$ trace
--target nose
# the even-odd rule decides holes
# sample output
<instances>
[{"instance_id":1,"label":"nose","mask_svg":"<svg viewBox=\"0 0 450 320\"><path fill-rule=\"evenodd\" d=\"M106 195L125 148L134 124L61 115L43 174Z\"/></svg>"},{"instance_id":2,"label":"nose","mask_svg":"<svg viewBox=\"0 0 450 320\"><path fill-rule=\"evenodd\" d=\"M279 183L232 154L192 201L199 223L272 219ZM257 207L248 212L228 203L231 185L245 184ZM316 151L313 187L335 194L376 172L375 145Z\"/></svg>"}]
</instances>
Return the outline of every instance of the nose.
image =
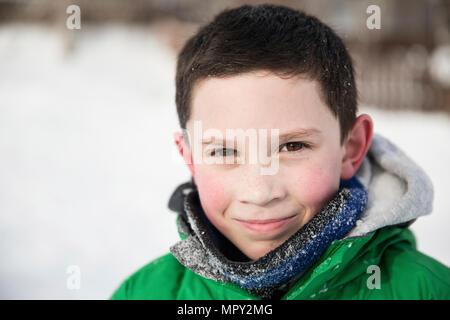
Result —
<instances>
[{"instance_id":1,"label":"nose","mask_svg":"<svg viewBox=\"0 0 450 320\"><path fill-rule=\"evenodd\" d=\"M286 196L286 192L282 184L278 175L261 175L260 165L247 165L242 175L242 179L239 183L239 199L241 203L258 205L259 206L266 206L273 202L284 199Z\"/></svg>"}]
</instances>

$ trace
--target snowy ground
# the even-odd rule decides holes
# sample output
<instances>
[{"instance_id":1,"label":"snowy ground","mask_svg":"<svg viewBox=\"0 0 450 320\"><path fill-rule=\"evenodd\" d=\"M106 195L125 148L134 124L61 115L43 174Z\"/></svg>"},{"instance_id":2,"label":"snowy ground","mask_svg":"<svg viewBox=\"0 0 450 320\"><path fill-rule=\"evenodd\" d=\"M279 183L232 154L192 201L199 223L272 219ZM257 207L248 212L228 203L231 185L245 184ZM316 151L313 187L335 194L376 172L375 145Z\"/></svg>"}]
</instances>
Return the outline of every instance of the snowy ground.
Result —
<instances>
[{"instance_id":1,"label":"snowy ground","mask_svg":"<svg viewBox=\"0 0 450 320\"><path fill-rule=\"evenodd\" d=\"M38 26L1 25L0 33L0 298L37 299L107 299L121 281L137 269L167 251L178 238L174 224L175 216L167 208L168 198L175 187L189 178L188 170L178 159L172 140L172 132L178 129L174 101L174 82L175 58L173 52L163 46L151 29L114 26L100 28L85 26L78 32L73 53L67 51L62 32ZM418 220L412 227L418 238L419 249L450 266L449 240L450 200L447 194L450 184L447 166L450 162L450 118L441 114L387 113L372 109L361 109L371 114L375 122L375 131L383 134L402 147L429 174L435 185L434 213ZM72 290L67 287L67 267L77 265L81 272L80 289Z\"/></svg>"}]
</instances>

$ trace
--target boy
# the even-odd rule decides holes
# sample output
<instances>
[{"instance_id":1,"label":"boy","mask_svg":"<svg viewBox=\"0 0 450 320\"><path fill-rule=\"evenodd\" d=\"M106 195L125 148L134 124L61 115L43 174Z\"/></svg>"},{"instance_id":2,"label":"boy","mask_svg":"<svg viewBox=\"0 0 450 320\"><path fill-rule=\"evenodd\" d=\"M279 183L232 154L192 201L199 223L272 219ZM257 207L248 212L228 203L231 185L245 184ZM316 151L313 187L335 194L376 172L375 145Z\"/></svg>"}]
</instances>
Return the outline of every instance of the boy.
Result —
<instances>
[{"instance_id":1,"label":"boy","mask_svg":"<svg viewBox=\"0 0 450 320\"><path fill-rule=\"evenodd\" d=\"M178 57L176 80L176 105L183 134L175 133L175 142L192 175L192 180L178 187L170 198L169 207L178 213L177 224L181 240L170 248L170 253L146 265L124 282L113 295L111 299L448 299L450 295L450 273L447 267L416 250L414 237L408 226L418 217L431 211L433 191L431 183L423 171L394 145L380 135L372 136L373 124L369 115L357 115L357 95L351 58L339 37L328 27L315 18L282 6L246 6L224 11L189 40ZM270 171L268 162L251 161L256 139L246 146L239 135L231 135L229 131L246 133L250 141L256 131L260 149L270 146ZM269 140L262 140L264 129L274 133Z\"/></svg>"}]
</instances>

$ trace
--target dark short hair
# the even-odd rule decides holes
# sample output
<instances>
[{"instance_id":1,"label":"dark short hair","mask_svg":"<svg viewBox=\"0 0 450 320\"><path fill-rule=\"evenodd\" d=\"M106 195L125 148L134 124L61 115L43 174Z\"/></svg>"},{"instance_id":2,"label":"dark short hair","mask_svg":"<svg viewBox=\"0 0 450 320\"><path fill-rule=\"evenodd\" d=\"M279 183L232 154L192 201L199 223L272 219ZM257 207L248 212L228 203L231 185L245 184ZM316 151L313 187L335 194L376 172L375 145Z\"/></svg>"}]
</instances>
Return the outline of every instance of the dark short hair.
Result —
<instances>
[{"instance_id":1,"label":"dark short hair","mask_svg":"<svg viewBox=\"0 0 450 320\"><path fill-rule=\"evenodd\" d=\"M329 27L313 16L284 6L264 4L256 6L247 5L222 11L209 23L201 27L185 44L178 56L176 74L176 103L180 126L184 130L191 113L192 92L195 84L208 77L225 77L260 70L268 70L281 77L304 76L319 83L321 98L340 122L341 144L354 124L357 110L357 89L355 83L352 60L339 36Z\"/></svg>"}]
</instances>

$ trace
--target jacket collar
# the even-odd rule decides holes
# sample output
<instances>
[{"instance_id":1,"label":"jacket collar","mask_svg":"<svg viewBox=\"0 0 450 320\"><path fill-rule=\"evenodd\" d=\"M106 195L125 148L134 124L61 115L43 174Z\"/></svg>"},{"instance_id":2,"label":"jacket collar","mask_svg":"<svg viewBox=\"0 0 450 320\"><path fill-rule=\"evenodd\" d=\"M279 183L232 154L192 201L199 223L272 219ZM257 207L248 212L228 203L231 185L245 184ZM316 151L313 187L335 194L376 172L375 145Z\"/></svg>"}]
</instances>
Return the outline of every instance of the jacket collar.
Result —
<instances>
[{"instance_id":1,"label":"jacket collar","mask_svg":"<svg viewBox=\"0 0 450 320\"><path fill-rule=\"evenodd\" d=\"M401 150L387 139L378 134L374 134L369 150L356 175L368 192L368 199L367 208L347 237L361 237L381 228L394 225L407 226L414 222L418 217L428 214L432 211L433 193L433 186L430 179L422 169Z\"/></svg>"}]
</instances>

